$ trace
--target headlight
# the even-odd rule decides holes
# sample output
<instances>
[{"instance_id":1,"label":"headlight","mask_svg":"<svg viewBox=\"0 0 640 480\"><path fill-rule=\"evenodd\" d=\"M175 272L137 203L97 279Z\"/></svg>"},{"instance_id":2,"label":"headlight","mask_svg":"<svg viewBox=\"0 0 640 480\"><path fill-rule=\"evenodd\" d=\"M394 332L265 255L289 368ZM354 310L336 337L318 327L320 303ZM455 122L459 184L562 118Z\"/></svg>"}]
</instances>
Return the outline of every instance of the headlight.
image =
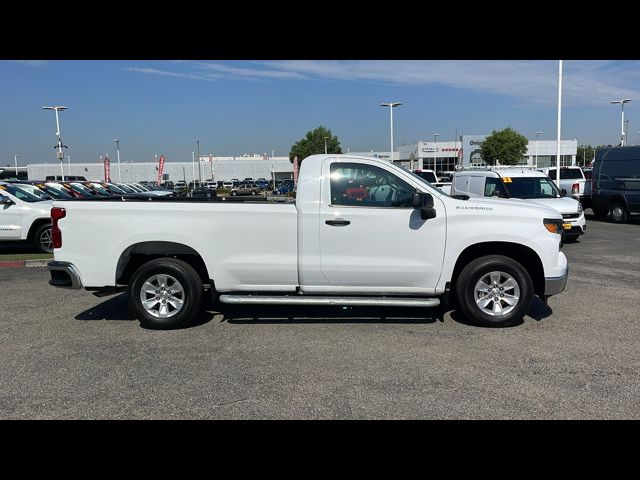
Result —
<instances>
[{"instance_id":1,"label":"headlight","mask_svg":"<svg viewBox=\"0 0 640 480\"><path fill-rule=\"evenodd\" d=\"M579 201L578 204L578 214L582 214L583 210L583 207L581 203Z\"/></svg>"},{"instance_id":2,"label":"headlight","mask_svg":"<svg viewBox=\"0 0 640 480\"><path fill-rule=\"evenodd\" d=\"M544 218L543 223L545 227L549 232L559 234L561 235L563 231L563 221L559 219L548 219Z\"/></svg>"}]
</instances>

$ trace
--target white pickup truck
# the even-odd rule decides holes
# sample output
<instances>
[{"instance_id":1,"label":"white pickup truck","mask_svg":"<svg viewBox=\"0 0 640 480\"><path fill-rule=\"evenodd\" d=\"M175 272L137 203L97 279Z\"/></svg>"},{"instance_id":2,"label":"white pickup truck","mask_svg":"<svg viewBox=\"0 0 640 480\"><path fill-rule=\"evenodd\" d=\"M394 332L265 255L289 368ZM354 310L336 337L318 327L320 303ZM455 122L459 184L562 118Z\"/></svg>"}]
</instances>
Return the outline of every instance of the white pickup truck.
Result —
<instances>
[{"instance_id":1,"label":"white pickup truck","mask_svg":"<svg viewBox=\"0 0 640 480\"><path fill-rule=\"evenodd\" d=\"M169 199L113 198L55 201L52 208L54 261L50 262L51 286L109 291L127 288L130 308L145 327L163 329L182 327L198 313L205 290L216 300L229 304L254 304L436 307L453 295L466 318L480 325L505 326L519 322L530 308L535 294L545 299L564 290L568 273L567 259L561 251L562 215L551 208L519 200L484 198L452 197L435 188L416 175L381 159L347 155L312 155L301 163L296 198L286 203L254 198Z\"/></svg>"},{"instance_id":2,"label":"white pickup truck","mask_svg":"<svg viewBox=\"0 0 640 480\"><path fill-rule=\"evenodd\" d=\"M558 188L565 191L566 194L579 201L585 209L591 207L592 184L592 180L585 177L582 168L576 166L574 167L560 167L560 184ZM551 178L555 183L557 177L556 168L544 168L540 170Z\"/></svg>"},{"instance_id":3,"label":"white pickup truck","mask_svg":"<svg viewBox=\"0 0 640 480\"><path fill-rule=\"evenodd\" d=\"M22 185L5 182L0 182L0 241L18 241L27 242L34 248L41 252L51 253L52 249L51 228L51 220L50 215L52 204L49 196L30 185Z\"/></svg>"}]
</instances>

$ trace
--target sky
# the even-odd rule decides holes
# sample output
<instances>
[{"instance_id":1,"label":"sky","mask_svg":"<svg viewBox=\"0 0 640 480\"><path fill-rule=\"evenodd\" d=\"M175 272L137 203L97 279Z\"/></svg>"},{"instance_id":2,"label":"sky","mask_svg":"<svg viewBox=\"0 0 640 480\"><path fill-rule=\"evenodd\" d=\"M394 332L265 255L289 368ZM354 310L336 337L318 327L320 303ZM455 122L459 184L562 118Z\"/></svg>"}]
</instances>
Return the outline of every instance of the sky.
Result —
<instances>
[{"instance_id":1,"label":"sky","mask_svg":"<svg viewBox=\"0 0 640 480\"><path fill-rule=\"evenodd\" d=\"M0 86L3 108L0 118L0 165L12 164L17 153L19 164L55 162L55 114L40 107L47 105L63 105L69 108L60 114L62 139L73 162L97 162L102 155L117 156L113 138L120 139L121 161L153 161L154 154L165 155L167 161L189 161L199 139L201 153L223 156L274 152L276 156L286 156L292 144L305 136L306 132L323 124L338 136L344 151L389 151L389 109L378 106L383 102L403 102L394 111L395 146L433 139L436 132L440 141L453 140L455 134L487 134L509 126L533 140L537 131L543 131L542 139L556 139L558 71L558 61L473 60L437 61L328 61L324 60L196 61L123 60L75 61L4 60L0 62ZM562 139L577 139L578 144L617 144L620 139L621 105L610 105L611 100L626 98L633 100L625 106L625 118L629 118L629 144L640 144L640 76L640 61L570 61L564 61L563 80Z\"/></svg>"}]
</instances>

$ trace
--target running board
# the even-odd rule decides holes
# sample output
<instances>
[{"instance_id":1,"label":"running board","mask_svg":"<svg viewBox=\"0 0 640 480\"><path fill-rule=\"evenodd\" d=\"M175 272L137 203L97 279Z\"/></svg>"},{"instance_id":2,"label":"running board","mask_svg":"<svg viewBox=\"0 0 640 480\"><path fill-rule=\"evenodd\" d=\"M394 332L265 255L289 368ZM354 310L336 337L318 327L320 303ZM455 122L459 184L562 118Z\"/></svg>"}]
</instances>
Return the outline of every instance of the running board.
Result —
<instances>
[{"instance_id":1,"label":"running board","mask_svg":"<svg viewBox=\"0 0 640 480\"><path fill-rule=\"evenodd\" d=\"M319 305L342 306L387 306L410 307L435 307L440 305L440 298L372 297L338 297L316 296L285 296L239 295L227 295L223 294L218 297L220 302L228 304L294 305Z\"/></svg>"}]
</instances>

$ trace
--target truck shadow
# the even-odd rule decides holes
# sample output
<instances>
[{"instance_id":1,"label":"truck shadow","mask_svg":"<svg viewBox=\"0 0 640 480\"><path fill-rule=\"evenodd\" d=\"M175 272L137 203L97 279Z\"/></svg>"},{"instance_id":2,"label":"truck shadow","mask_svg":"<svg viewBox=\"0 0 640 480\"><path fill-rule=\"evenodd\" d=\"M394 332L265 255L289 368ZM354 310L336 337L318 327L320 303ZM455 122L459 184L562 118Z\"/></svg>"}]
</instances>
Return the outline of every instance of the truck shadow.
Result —
<instances>
[{"instance_id":1,"label":"truck shadow","mask_svg":"<svg viewBox=\"0 0 640 480\"><path fill-rule=\"evenodd\" d=\"M128 303L127 293L121 293L103 302L80 313L74 317L76 320L87 321L103 320L116 321L138 321L129 311L127 301ZM203 310L195 320L184 328L196 327L207 323L212 320L214 316L211 312Z\"/></svg>"},{"instance_id":2,"label":"truck shadow","mask_svg":"<svg viewBox=\"0 0 640 480\"><path fill-rule=\"evenodd\" d=\"M454 307L420 308L384 307L345 307L252 305L228 305L219 303L214 306L207 304L198 317L185 328L194 328L208 323L217 315L222 315L220 321L238 325L249 324L330 324L334 323L361 324L432 324L436 322L444 323L445 315L449 313L452 320L463 325L477 327ZM129 312L126 293L121 293L76 315L74 319L84 321L108 320L119 321L135 321L135 317ZM549 316L554 312L537 297L527 315L537 321Z\"/></svg>"}]
</instances>

